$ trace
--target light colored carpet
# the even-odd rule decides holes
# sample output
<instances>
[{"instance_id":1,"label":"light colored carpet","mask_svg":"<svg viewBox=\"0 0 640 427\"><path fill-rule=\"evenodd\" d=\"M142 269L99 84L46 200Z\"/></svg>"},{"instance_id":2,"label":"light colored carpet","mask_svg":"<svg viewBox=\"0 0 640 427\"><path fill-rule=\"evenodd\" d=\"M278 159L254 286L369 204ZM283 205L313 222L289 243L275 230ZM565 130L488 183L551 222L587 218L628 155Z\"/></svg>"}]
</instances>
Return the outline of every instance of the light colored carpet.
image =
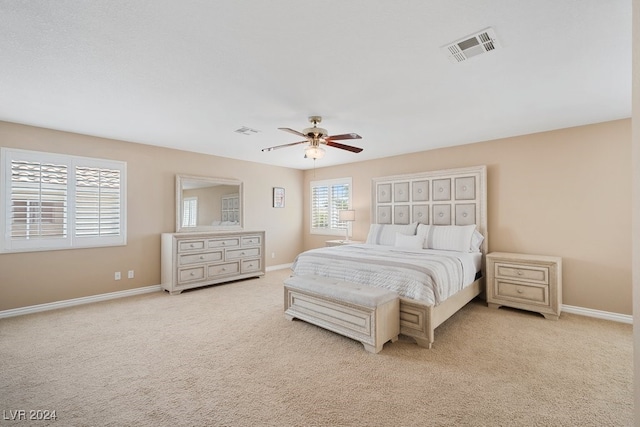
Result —
<instances>
[{"instance_id":1,"label":"light colored carpet","mask_svg":"<svg viewBox=\"0 0 640 427\"><path fill-rule=\"evenodd\" d=\"M549 321L536 314L509 309L492 310L481 301L472 302L437 329L433 350L422 349L406 338L389 344L377 355L366 352L361 344L304 322L284 320L282 283L290 270L279 270L260 278L186 292L177 296L157 293L0 320L0 404L5 418L16 410L56 410L57 421L24 423L0 418L2 425L113 426L632 426L632 327L628 325L562 313L559 321Z\"/></svg>"}]
</instances>

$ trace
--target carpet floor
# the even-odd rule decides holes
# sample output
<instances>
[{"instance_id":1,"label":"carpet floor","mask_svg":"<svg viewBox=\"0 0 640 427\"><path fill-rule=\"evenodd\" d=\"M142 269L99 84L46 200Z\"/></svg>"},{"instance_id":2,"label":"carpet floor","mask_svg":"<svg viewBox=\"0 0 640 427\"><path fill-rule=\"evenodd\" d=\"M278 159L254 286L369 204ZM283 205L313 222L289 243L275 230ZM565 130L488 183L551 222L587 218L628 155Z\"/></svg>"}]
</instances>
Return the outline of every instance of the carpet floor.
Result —
<instances>
[{"instance_id":1,"label":"carpet floor","mask_svg":"<svg viewBox=\"0 0 640 427\"><path fill-rule=\"evenodd\" d=\"M505 308L490 310L482 300L474 300L437 329L433 349L419 348L407 337L385 345L380 354L367 353L360 343L298 320L291 322L283 318L283 281L291 271L278 269L261 278L193 290L173 296L160 292L0 320L0 425L111 426L633 426L632 353L632 325L563 313L558 321L547 320L537 314ZM47 413L35 411L55 411L56 420L29 420L29 416L42 417ZM18 411L25 411L26 422Z\"/></svg>"}]
</instances>

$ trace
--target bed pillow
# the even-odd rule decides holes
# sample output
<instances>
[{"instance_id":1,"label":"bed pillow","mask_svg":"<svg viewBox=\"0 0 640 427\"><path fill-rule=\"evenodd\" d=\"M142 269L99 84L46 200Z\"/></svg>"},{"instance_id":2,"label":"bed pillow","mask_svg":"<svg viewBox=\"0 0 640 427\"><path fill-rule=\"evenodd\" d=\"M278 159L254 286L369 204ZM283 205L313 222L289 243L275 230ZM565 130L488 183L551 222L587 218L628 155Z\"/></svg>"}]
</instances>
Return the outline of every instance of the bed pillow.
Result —
<instances>
[{"instance_id":1,"label":"bed pillow","mask_svg":"<svg viewBox=\"0 0 640 427\"><path fill-rule=\"evenodd\" d=\"M472 238L477 225L473 225L457 226L431 226L426 238L427 245L429 249L448 250L462 252L471 252Z\"/></svg>"},{"instance_id":2,"label":"bed pillow","mask_svg":"<svg viewBox=\"0 0 640 427\"><path fill-rule=\"evenodd\" d=\"M420 238L422 243L422 247L425 249L429 249L427 242L427 238L429 234L431 227L431 225L419 223L417 227L416 234Z\"/></svg>"},{"instance_id":3,"label":"bed pillow","mask_svg":"<svg viewBox=\"0 0 640 427\"><path fill-rule=\"evenodd\" d=\"M473 233L471 239L471 243L470 252L481 252L481 247L483 240L484 242L484 237L476 228Z\"/></svg>"},{"instance_id":4,"label":"bed pillow","mask_svg":"<svg viewBox=\"0 0 640 427\"><path fill-rule=\"evenodd\" d=\"M371 244L394 246L396 238L396 233L400 233L406 235L416 235L417 222L412 224L405 225L387 224L371 224L366 243Z\"/></svg>"},{"instance_id":5,"label":"bed pillow","mask_svg":"<svg viewBox=\"0 0 640 427\"><path fill-rule=\"evenodd\" d=\"M421 236L417 235L407 235L397 232L395 239L395 246L400 248L411 249L423 249L423 244L424 240Z\"/></svg>"}]
</instances>

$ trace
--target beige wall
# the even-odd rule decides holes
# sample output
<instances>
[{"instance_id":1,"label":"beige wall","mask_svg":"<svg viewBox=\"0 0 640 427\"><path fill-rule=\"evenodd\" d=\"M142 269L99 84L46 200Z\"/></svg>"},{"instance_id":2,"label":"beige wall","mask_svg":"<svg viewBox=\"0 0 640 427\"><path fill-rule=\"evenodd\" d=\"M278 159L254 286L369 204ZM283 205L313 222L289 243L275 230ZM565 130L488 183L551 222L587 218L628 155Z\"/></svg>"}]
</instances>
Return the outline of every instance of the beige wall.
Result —
<instances>
[{"instance_id":1,"label":"beige wall","mask_svg":"<svg viewBox=\"0 0 640 427\"><path fill-rule=\"evenodd\" d=\"M563 304L630 315L632 311L631 288L631 119L617 121L478 143L320 169L305 172L304 224L309 224L309 181L352 176L356 217L353 229L353 239L366 240L370 219L371 179L375 177L487 164L489 250L561 256L563 260ZM337 237L312 235L304 227L304 249L323 246L325 240Z\"/></svg>"},{"instance_id":2,"label":"beige wall","mask_svg":"<svg viewBox=\"0 0 640 427\"><path fill-rule=\"evenodd\" d=\"M303 171L187 152L50 130L4 122L0 122L0 146L126 161L128 178L127 196L128 242L126 246L118 247L7 254L0 254L0 311L9 309L160 284L160 233L175 231L175 174L182 174L241 179L244 183L245 209L245 230L266 230L266 267L289 263L301 249L303 181ZM287 200L286 207L277 209L271 207L272 187L285 187ZM117 271L123 272L123 279L115 282L113 274ZM135 279L126 279L127 270L135 270Z\"/></svg>"}]
</instances>

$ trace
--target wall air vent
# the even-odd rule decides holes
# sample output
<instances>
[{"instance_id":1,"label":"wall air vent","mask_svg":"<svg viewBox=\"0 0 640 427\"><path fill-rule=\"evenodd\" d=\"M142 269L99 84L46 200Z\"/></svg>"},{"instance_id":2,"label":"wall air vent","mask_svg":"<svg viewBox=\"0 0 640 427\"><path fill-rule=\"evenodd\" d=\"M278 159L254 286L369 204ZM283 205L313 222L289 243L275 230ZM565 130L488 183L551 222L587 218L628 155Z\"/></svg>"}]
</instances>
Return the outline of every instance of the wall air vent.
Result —
<instances>
[{"instance_id":1,"label":"wall air vent","mask_svg":"<svg viewBox=\"0 0 640 427\"><path fill-rule=\"evenodd\" d=\"M492 51L500 47L495 32L492 28L487 28L475 34L456 41L441 48L447 55L452 62L462 62L472 57L488 52Z\"/></svg>"}]
</instances>

